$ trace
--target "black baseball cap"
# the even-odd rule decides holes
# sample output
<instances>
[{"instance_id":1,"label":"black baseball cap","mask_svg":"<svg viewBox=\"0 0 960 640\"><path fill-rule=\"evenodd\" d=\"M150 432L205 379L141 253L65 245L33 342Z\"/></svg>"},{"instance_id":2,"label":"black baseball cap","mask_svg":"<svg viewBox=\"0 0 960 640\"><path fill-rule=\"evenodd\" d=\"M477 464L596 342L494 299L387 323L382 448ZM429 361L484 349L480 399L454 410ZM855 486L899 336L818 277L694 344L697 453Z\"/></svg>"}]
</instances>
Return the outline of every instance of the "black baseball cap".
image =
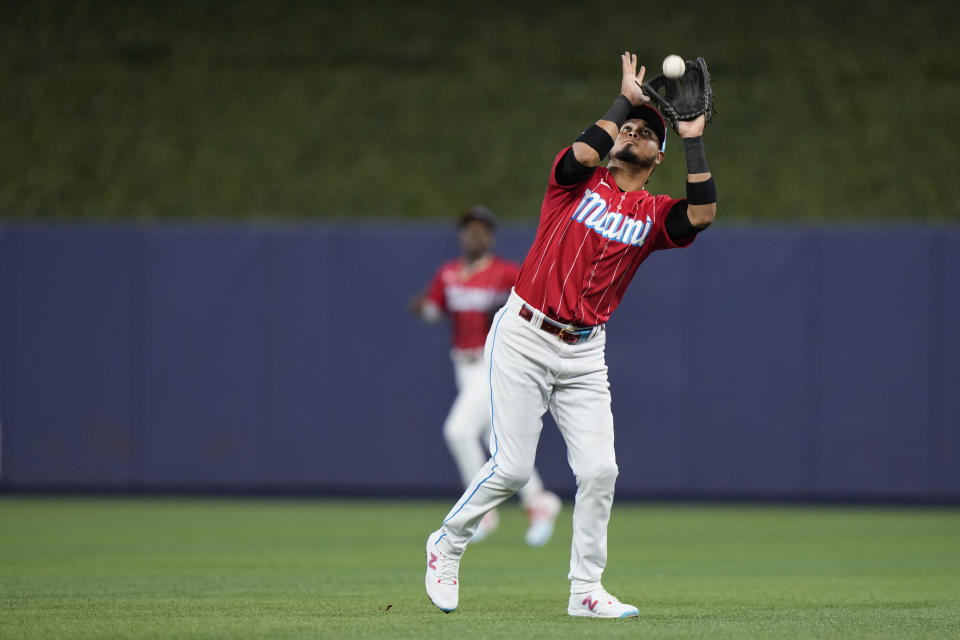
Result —
<instances>
[{"instance_id":1,"label":"black baseball cap","mask_svg":"<svg viewBox=\"0 0 960 640\"><path fill-rule=\"evenodd\" d=\"M472 221L479 221L485 223L491 231L496 230L497 224L496 218L490 210L480 205L476 205L468 209L462 213L458 221L458 228L462 227Z\"/></svg>"},{"instance_id":2,"label":"black baseball cap","mask_svg":"<svg viewBox=\"0 0 960 640\"><path fill-rule=\"evenodd\" d=\"M627 120L637 118L644 119L658 137L660 141L660 151L665 152L666 136L666 124L662 115L653 107L647 104L635 106L628 112Z\"/></svg>"}]
</instances>

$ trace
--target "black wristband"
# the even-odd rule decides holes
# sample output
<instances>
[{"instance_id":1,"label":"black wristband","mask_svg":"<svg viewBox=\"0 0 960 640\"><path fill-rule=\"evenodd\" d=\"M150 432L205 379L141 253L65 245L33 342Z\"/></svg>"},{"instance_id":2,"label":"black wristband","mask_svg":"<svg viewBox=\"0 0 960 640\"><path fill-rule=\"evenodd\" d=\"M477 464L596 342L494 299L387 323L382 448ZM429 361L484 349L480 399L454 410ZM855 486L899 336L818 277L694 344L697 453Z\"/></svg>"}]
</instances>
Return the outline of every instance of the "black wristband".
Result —
<instances>
[{"instance_id":1,"label":"black wristband","mask_svg":"<svg viewBox=\"0 0 960 640\"><path fill-rule=\"evenodd\" d=\"M684 138L683 140L687 169L687 174L708 173L709 171L705 155L702 136L692 138Z\"/></svg>"},{"instance_id":2,"label":"black wristband","mask_svg":"<svg viewBox=\"0 0 960 640\"><path fill-rule=\"evenodd\" d=\"M693 205L705 205L715 203L717 199L716 187L712 176L707 181L693 183L688 181L686 184L686 199L688 204Z\"/></svg>"},{"instance_id":3,"label":"black wristband","mask_svg":"<svg viewBox=\"0 0 960 640\"><path fill-rule=\"evenodd\" d=\"M613 104L607 112L601 119L615 123L619 129L627 119L627 116L633 107L632 103L621 93L616 99Z\"/></svg>"},{"instance_id":4,"label":"black wristband","mask_svg":"<svg viewBox=\"0 0 960 640\"><path fill-rule=\"evenodd\" d=\"M598 125L593 124L579 136L576 139L576 141L583 142L595 150L602 160L608 154L614 143L608 132Z\"/></svg>"}]
</instances>

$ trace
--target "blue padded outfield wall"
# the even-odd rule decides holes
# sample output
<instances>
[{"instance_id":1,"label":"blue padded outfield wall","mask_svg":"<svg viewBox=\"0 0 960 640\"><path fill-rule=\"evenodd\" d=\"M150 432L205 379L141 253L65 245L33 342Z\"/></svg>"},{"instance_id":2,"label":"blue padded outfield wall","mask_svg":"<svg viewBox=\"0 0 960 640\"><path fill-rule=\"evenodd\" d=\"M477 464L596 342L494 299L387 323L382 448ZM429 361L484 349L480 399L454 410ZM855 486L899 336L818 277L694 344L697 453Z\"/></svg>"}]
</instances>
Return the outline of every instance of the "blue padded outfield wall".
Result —
<instances>
[{"instance_id":1,"label":"blue padded outfield wall","mask_svg":"<svg viewBox=\"0 0 960 640\"><path fill-rule=\"evenodd\" d=\"M421 324L406 312L407 299L425 285L440 262L458 254L453 229L418 227L7 227L0 230L0 486L6 489L64 489L318 492L348 494L457 496L458 476L441 438L441 424L454 394L446 328ZM726 229L718 225L686 250L655 254L641 270L608 328L608 355L616 423L620 497L754 497L818 499L957 500L960 492L960 229ZM537 463L548 485L569 496L575 488L561 439L548 419ZM522 260L534 230L502 230L498 252Z\"/></svg>"}]
</instances>

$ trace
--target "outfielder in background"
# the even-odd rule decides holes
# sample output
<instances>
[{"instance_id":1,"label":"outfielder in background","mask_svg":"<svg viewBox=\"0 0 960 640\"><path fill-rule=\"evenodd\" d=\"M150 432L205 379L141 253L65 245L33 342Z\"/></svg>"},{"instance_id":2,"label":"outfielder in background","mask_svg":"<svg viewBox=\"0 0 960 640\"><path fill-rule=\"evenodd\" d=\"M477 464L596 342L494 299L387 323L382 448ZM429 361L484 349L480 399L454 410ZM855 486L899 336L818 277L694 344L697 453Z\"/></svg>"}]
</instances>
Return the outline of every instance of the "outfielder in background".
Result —
<instances>
[{"instance_id":1,"label":"outfielder in background","mask_svg":"<svg viewBox=\"0 0 960 640\"><path fill-rule=\"evenodd\" d=\"M451 351L458 393L443 426L443 435L466 487L490 455L490 403L489 371L484 359L484 346L493 315L506 300L517 277L519 266L492 253L495 242L496 218L487 208L476 206L464 211L458 222L461 257L444 263L437 271L426 292L411 300L410 309L414 314L430 322L438 322L446 315L450 320L453 347ZM518 491L530 522L524 538L529 546L540 547L547 543L552 535L555 520L561 509L561 501L554 493L545 490L539 475L533 468L528 481ZM498 526L499 518L496 509L490 509L482 518L472 534L471 542L483 540Z\"/></svg>"},{"instance_id":2,"label":"outfielder in background","mask_svg":"<svg viewBox=\"0 0 960 640\"><path fill-rule=\"evenodd\" d=\"M457 608L460 560L477 525L486 514L525 484L531 475L544 414L549 408L567 445L569 463L577 480L569 577L570 589L567 611L570 616L621 618L639 616L637 607L622 603L603 588L601 577L607 561L607 531L618 468L615 457L613 419L605 358L606 322L617 307L638 266L655 250L685 247L715 219L716 193L701 138L713 103L690 120L671 118L671 124L683 140L687 167L686 199L648 193L645 184L665 155L666 125L660 113L652 107L642 85L645 68L637 72L636 56L626 52L622 56L621 93L606 114L557 155L551 168L535 240L523 263L516 284L505 305L497 312L485 345L491 386L493 447L491 456L426 543L426 592L433 603L447 613ZM701 80L709 97L709 76L703 63ZM608 153L612 156L607 167L599 166Z\"/></svg>"}]
</instances>

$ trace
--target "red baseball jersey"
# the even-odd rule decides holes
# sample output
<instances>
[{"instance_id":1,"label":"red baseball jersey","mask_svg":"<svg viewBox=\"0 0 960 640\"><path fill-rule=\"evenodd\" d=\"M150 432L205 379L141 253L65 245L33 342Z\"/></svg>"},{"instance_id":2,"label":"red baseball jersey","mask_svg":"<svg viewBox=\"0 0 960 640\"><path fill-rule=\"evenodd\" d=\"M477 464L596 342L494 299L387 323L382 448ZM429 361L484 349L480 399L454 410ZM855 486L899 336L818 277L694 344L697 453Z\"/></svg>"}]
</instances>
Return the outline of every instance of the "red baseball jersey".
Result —
<instances>
[{"instance_id":1,"label":"red baseball jersey","mask_svg":"<svg viewBox=\"0 0 960 640\"><path fill-rule=\"evenodd\" d=\"M434 276L427 294L427 299L449 315L451 320L452 340L454 349L482 349L491 325L492 317L507 299L516 280L519 269L517 264L492 255L487 262L471 270L463 258L452 260L442 265Z\"/></svg>"},{"instance_id":2,"label":"red baseball jersey","mask_svg":"<svg viewBox=\"0 0 960 640\"><path fill-rule=\"evenodd\" d=\"M597 167L591 176L582 182L567 186L558 184L555 177L556 166L567 149L563 149L555 158L543 203L536 237L521 267L516 289L519 296L555 320L581 326L591 326L606 322L618 305L637 268L653 251L690 245L693 236L679 245L670 239L664 227L666 216L678 200L666 195L652 195L645 191L622 192L606 167Z\"/></svg>"}]
</instances>

